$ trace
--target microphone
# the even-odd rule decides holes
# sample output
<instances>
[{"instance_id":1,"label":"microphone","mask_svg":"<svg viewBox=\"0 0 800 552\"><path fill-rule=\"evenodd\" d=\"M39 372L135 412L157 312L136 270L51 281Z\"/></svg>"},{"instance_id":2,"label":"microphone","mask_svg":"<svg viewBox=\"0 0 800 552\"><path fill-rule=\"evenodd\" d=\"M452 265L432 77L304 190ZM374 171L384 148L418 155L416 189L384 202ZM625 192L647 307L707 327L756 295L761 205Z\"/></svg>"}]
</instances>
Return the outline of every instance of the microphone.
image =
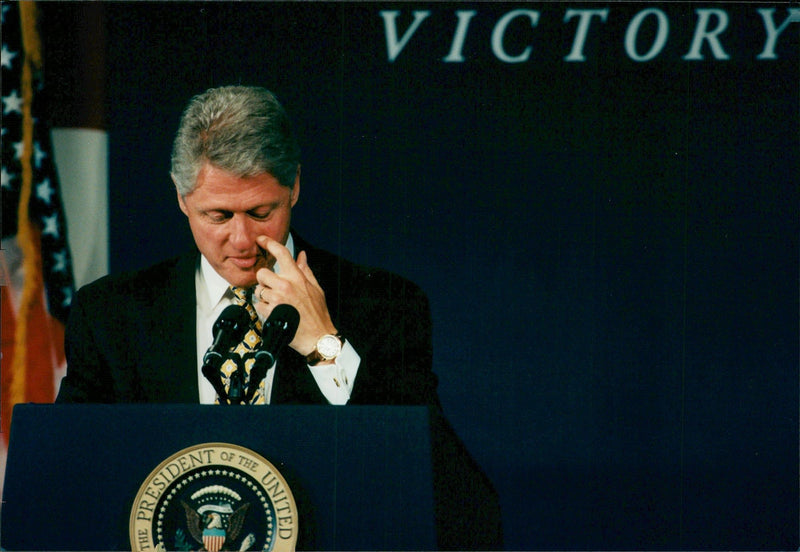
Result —
<instances>
[{"instance_id":1,"label":"microphone","mask_svg":"<svg viewBox=\"0 0 800 552\"><path fill-rule=\"evenodd\" d=\"M255 354L255 362L251 368L248 388L244 399L244 403L249 403L270 367L274 364L282 349L292 341L299 325L300 317L296 308L287 304L278 304L262 326L261 346Z\"/></svg>"},{"instance_id":2,"label":"microphone","mask_svg":"<svg viewBox=\"0 0 800 552\"><path fill-rule=\"evenodd\" d=\"M222 404L229 404L219 373L219 369L224 359L223 355L242 340L250 325L250 316L245 308L239 305L230 305L224 309L214 324L212 330L214 341L203 357L202 373L214 388Z\"/></svg>"}]
</instances>

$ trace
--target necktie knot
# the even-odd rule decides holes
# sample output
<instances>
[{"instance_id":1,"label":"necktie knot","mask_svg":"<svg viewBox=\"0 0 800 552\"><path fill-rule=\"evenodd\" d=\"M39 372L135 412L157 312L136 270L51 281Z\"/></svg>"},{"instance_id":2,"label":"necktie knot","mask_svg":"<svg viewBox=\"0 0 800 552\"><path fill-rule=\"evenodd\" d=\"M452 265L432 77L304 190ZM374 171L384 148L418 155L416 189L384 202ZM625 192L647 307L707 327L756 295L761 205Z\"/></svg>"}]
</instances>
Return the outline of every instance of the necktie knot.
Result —
<instances>
[{"instance_id":1,"label":"necktie knot","mask_svg":"<svg viewBox=\"0 0 800 552\"><path fill-rule=\"evenodd\" d=\"M236 286L230 286L230 289L234 296L237 303L244 306L249 303L249 295L253 288L244 288Z\"/></svg>"},{"instance_id":2,"label":"necktie knot","mask_svg":"<svg viewBox=\"0 0 800 552\"><path fill-rule=\"evenodd\" d=\"M231 286L230 289L234 296L234 303L244 306L250 316L252 324L260 331L261 324L256 311L249 299L254 288L244 288L236 286Z\"/></svg>"}]
</instances>

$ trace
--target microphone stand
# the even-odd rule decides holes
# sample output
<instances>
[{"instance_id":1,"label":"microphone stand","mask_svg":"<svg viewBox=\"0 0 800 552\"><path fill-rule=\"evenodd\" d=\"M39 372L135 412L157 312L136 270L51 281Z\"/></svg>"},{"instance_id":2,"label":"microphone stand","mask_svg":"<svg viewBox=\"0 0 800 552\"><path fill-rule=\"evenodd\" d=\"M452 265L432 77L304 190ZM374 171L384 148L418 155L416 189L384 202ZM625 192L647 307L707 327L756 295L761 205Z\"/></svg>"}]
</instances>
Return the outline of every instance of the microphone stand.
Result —
<instances>
[{"instance_id":1,"label":"microphone stand","mask_svg":"<svg viewBox=\"0 0 800 552\"><path fill-rule=\"evenodd\" d=\"M274 357L268 350L260 349L255 353L255 361L250 371L250 375L246 393L244 399L245 404L249 404L254 396L256 391L265 377L267 372L271 367L275 361Z\"/></svg>"},{"instance_id":2,"label":"microphone stand","mask_svg":"<svg viewBox=\"0 0 800 552\"><path fill-rule=\"evenodd\" d=\"M240 366L237 366L237 369L232 372L230 376L230 381L228 394L228 398L231 404L238 405L242 403L243 397L243 389L244 385Z\"/></svg>"},{"instance_id":3,"label":"microphone stand","mask_svg":"<svg viewBox=\"0 0 800 552\"><path fill-rule=\"evenodd\" d=\"M205 378L210 382L217 394L219 399L219 403L225 405L230 404L228 396L226 392L219 373L219 368L212 362L205 362L202 368L202 372Z\"/></svg>"}]
</instances>

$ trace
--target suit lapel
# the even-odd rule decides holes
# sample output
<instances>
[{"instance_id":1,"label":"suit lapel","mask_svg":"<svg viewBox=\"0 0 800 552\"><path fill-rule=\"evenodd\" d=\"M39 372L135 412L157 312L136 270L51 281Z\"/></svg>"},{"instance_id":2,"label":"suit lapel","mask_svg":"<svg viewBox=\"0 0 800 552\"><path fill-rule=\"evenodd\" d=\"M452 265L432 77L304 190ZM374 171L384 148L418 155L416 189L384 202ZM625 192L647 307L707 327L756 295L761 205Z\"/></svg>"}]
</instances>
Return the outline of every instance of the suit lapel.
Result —
<instances>
[{"instance_id":1,"label":"suit lapel","mask_svg":"<svg viewBox=\"0 0 800 552\"><path fill-rule=\"evenodd\" d=\"M196 310L195 271L198 255L196 251L180 257L168 275L166 285L162 286L154 297L154 305L149 333L152 337L151 347L142 353L145 360L140 370L146 396L157 402L198 403L199 393L197 379Z\"/></svg>"},{"instance_id":2,"label":"suit lapel","mask_svg":"<svg viewBox=\"0 0 800 552\"><path fill-rule=\"evenodd\" d=\"M171 379L170 394L175 397L176 402L195 403L199 402L198 378L197 339L195 274L198 258L198 254L183 256L177 268L176 305L174 311L174 319L172 323L178 337L178 343L186 344L175 351L174 378Z\"/></svg>"}]
</instances>

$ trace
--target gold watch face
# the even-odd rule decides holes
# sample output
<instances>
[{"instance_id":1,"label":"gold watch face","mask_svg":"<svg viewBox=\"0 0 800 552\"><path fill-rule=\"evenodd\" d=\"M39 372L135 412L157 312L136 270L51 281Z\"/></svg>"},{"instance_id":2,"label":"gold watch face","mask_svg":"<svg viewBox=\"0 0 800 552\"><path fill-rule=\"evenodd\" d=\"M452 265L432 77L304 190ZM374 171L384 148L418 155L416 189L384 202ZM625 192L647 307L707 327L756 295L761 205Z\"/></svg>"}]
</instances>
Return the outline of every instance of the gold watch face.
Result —
<instances>
[{"instance_id":1,"label":"gold watch face","mask_svg":"<svg viewBox=\"0 0 800 552\"><path fill-rule=\"evenodd\" d=\"M320 355L326 360L334 358L338 356L341 350L341 343L337 337L332 335L325 335L317 342L317 349Z\"/></svg>"}]
</instances>

